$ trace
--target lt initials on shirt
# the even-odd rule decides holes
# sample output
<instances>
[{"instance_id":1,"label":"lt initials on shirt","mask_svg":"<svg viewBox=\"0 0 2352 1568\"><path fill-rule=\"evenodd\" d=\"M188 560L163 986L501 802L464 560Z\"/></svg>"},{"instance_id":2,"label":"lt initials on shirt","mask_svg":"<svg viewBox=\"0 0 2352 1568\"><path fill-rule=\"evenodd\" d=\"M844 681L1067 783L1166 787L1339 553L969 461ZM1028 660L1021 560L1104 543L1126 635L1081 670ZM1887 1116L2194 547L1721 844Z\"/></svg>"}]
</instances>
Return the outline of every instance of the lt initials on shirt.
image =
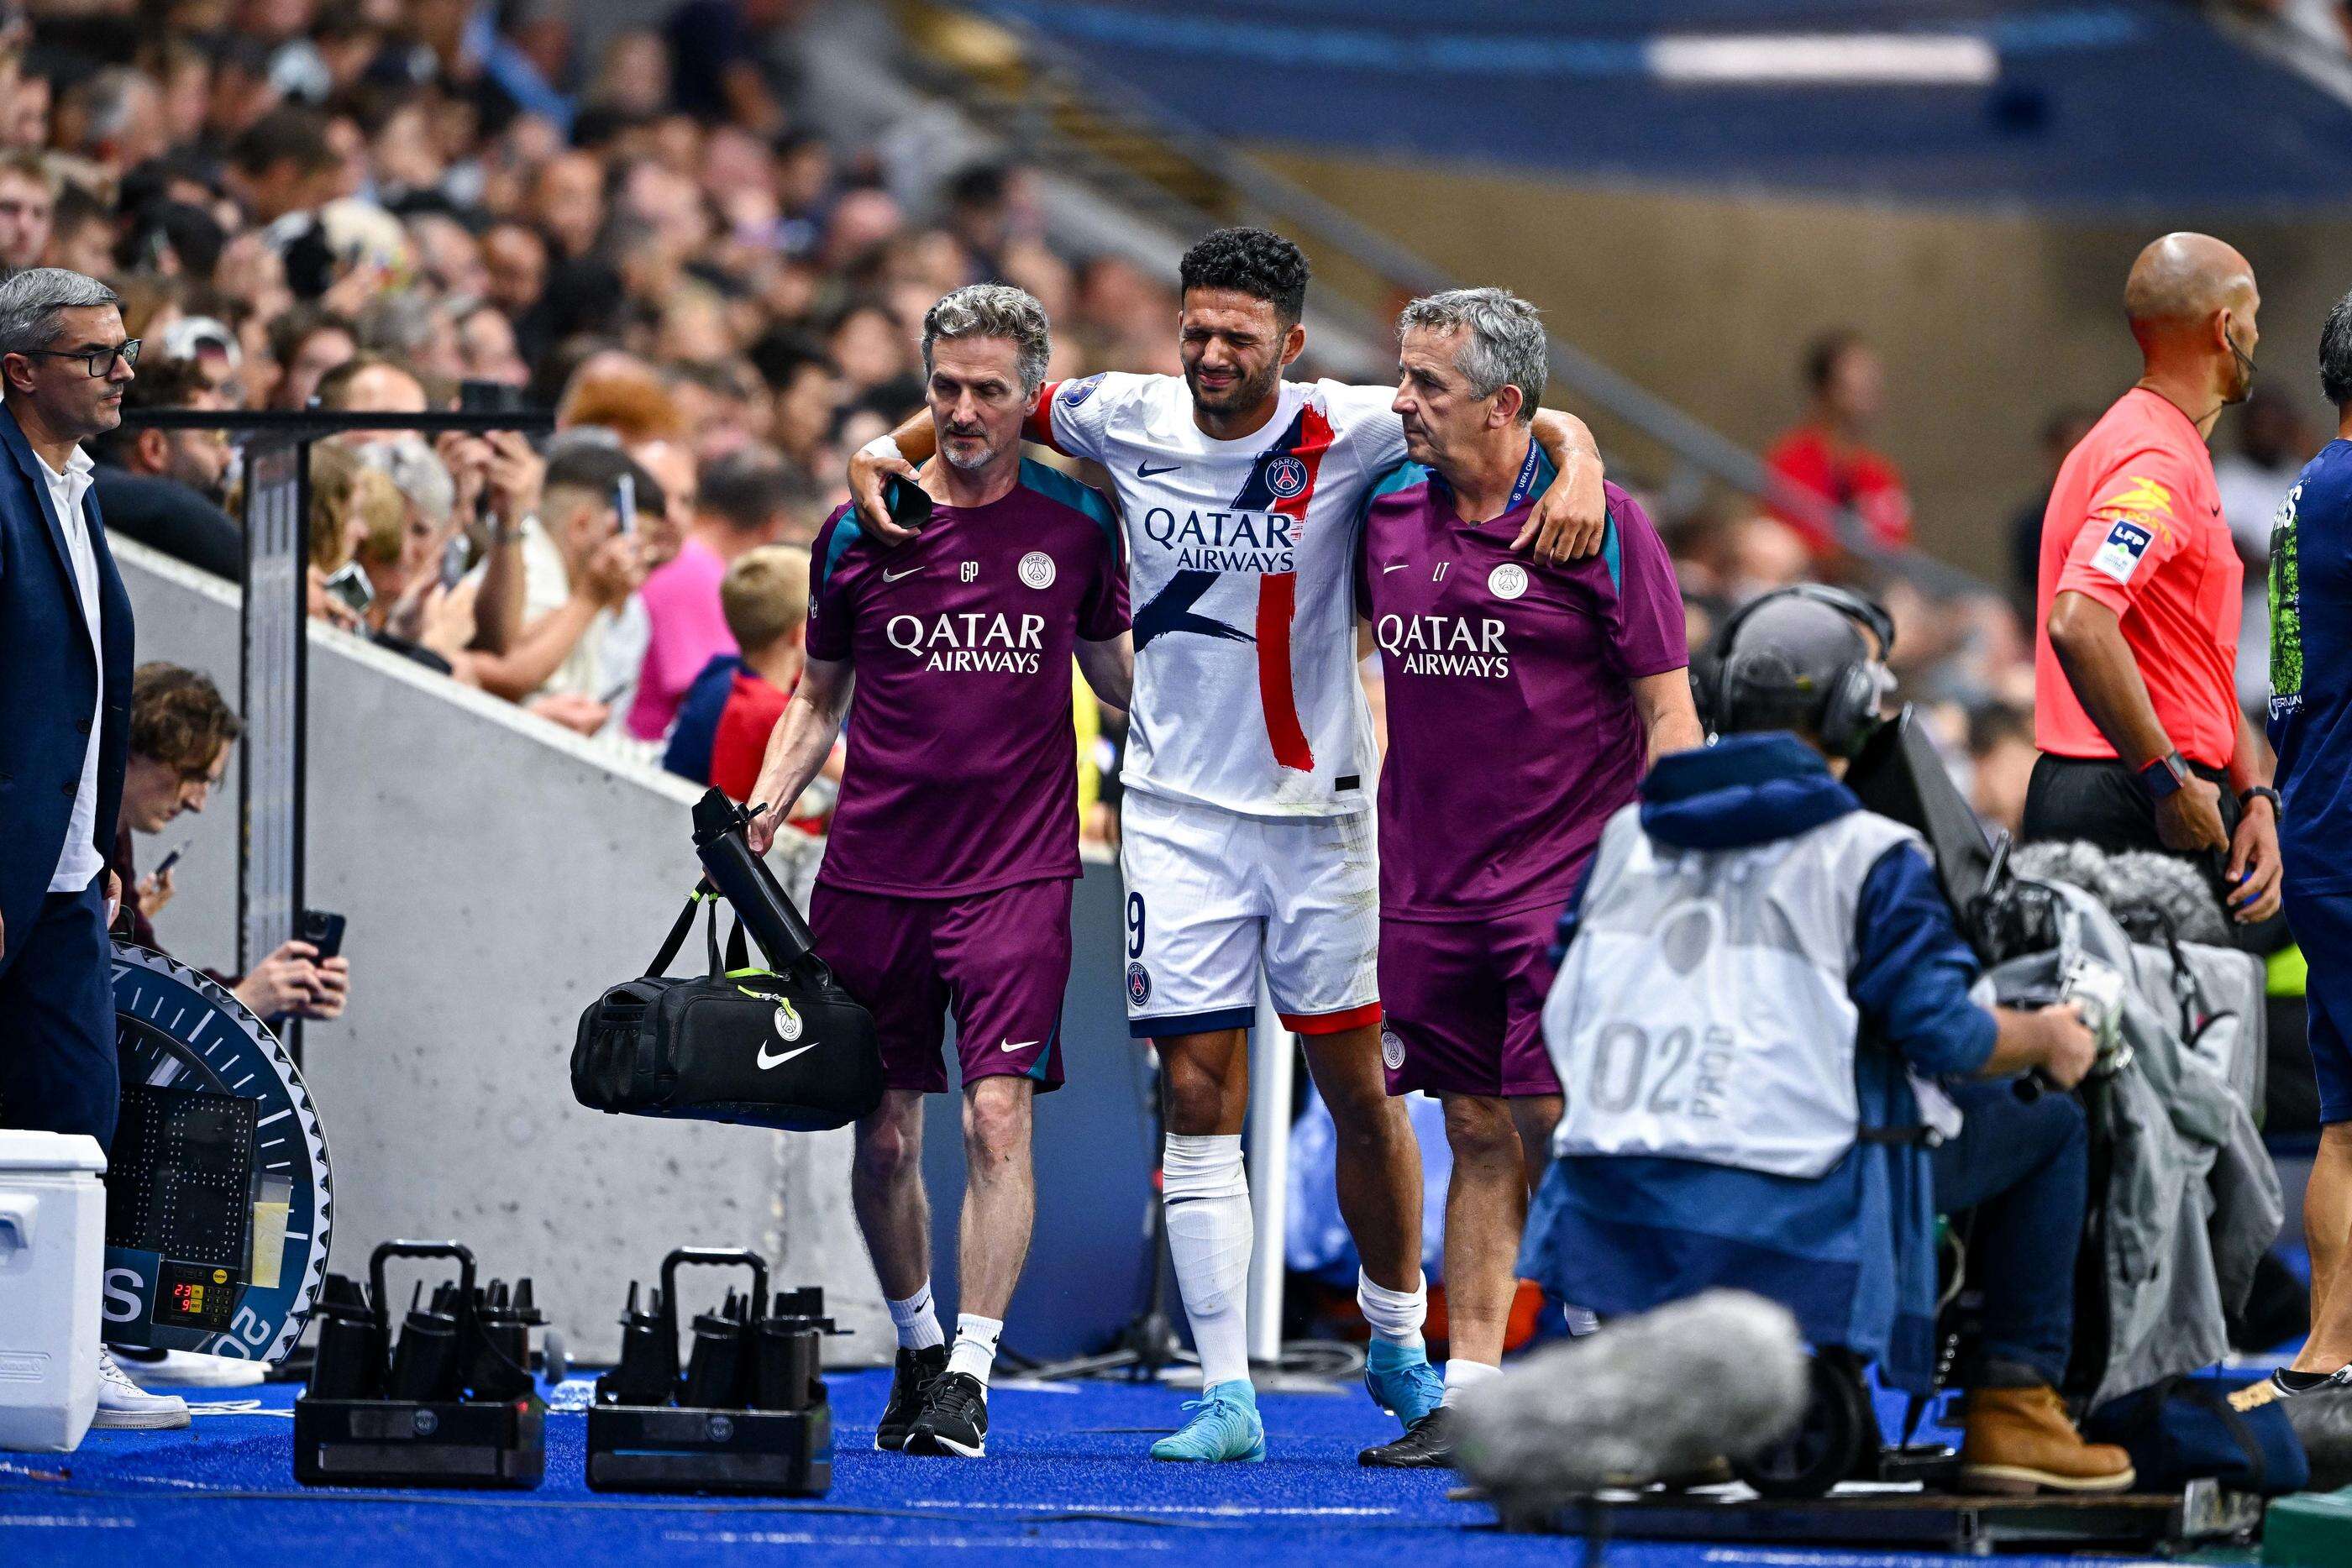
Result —
<instances>
[{"instance_id":1,"label":"lt initials on shirt","mask_svg":"<svg viewBox=\"0 0 2352 1568\"><path fill-rule=\"evenodd\" d=\"M1444 561L1436 564L1433 570L1431 581L1439 582L1444 580L1451 564L1451 561Z\"/></svg>"}]
</instances>

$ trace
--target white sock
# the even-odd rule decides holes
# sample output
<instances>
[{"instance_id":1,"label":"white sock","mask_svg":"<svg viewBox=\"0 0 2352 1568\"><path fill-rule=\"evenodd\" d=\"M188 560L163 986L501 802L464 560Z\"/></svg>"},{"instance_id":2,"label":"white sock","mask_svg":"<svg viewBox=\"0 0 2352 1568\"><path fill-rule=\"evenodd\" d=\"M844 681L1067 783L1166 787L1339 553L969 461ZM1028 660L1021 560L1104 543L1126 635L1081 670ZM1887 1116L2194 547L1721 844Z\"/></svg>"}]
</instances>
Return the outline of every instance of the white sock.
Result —
<instances>
[{"instance_id":1,"label":"white sock","mask_svg":"<svg viewBox=\"0 0 2352 1568\"><path fill-rule=\"evenodd\" d=\"M1379 1285L1360 1269L1357 1300L1368 1325L1377 1338L1405 1348L1424 1348L1423 1331L1428 1312L1427 1283L1423 1275L1412 1291L1392 1291Z\"/></svg>"},{"instance_id":2,"label":"white sock","mask_svg":"<svg viewBox=\"0 0 2352 1568\"><path fill-rule=\"evenodd\" d=\"M1204 1386L1249 1378L1244 1301L1255 1232L1239 1134L1170 1134L1165 1141L1162 1191L1170 1250L1202 1367Z\"/></svg>"},{"instance_id":3,"label":"white sock","mask_svg":"<svg viewBox=\"0 0 2352 1568\"><path fill-rule=\"evenodd\" d=\"M1464 1392L1501 1375L1501 1367L1454 1357L1446 1361L1444 1374L1444 1391L1440 1405L1448 1407L1455 1406Z\"/></svg>"},{"instance_id":4,"label":"white sock","mask_svg":"<svg viewBox=\"0 0 2352 1568\"><path fill-rule=\"evenodd\" d=\"M903 1300L886 1299L886 1305L895 1327L899 1348L918 1350L943 1344L946 1340L934 1309L931 1285L928 1278L916 1293Z\"/></svg>"},{"instance_id":5,"label":"white sock","mask_svg":"<svg viewBox=\"0 0 2352 1568\"><path fill-rule=\"evenodd\" d=\"M967 1374L987 1388L1003 1325L1003 1321L967 1313L960 1314L957 1336L948 1364L947 1372Z\"/></svg>"}]
</instances>

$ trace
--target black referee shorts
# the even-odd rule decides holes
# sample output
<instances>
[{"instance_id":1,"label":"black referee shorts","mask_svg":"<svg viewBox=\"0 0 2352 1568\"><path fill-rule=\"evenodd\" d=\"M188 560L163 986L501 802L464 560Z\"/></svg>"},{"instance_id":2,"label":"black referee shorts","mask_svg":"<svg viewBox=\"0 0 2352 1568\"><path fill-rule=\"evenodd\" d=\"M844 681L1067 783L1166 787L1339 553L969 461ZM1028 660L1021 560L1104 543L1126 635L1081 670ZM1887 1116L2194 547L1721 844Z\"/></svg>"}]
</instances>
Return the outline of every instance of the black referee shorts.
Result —
<instances>
[{"instance_id":1,"label":"black referee shorts","mask_svg":"<svg viewBox=\"0 0 2352 1568\"><path fill-rule=\"evenodd\" d=\"M2155 801L2130 768L2119 760L2071 758L2044 754L2037 758L2029 783L2020 836L2021 842L2083 841L2110 853L2144 850L2170 855L2197 868L2227 911L2227 854L2210 851L2181 852L2167 849L2158 833ZM2218 807L2225 831L2233 838L2243 811L2224 770L2191 762L2192 771L2220 788ZM2274 950L2286 941L2282 921L2275 917L2252 926L2231 925L2240 946L2261 954Z\"/></svg>"}]
</instances>

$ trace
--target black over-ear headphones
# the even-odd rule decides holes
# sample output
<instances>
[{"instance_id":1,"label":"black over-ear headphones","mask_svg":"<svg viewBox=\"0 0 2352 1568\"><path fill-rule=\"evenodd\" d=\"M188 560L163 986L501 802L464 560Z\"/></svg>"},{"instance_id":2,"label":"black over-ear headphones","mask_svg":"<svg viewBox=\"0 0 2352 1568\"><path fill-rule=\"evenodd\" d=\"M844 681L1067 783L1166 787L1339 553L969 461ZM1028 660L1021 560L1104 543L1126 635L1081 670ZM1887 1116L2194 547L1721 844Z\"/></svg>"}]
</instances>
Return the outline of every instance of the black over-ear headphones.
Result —
<instances>
[{"instance_id":1,"label":"black over-ear headphones","mask_svg":"<svg viewBox=\"0 0 2352 1568\"><path fill-rule=\"evenodd\" d=\"M1878 654L1853 660L1836 672L1807 716L1825 750L1848 758L1859 752L1879 724L1878 706L1892 682L1884 664L1895 643L1895 623L1882 606L1854 592L1824 584L1800 583L1762 594L1733 612L1714 638L1714 668L1702 695L1708 727L1718 732L1730 721L1742 699L1769 695L1786 707L1806 703L1803 694L1771 677L1756 651L1742 652L1738 646L1738 634L1748 619L1766 605L1789 599L1807 600L1831 608L1876 637Z\"/></svg>"}]
</instances>

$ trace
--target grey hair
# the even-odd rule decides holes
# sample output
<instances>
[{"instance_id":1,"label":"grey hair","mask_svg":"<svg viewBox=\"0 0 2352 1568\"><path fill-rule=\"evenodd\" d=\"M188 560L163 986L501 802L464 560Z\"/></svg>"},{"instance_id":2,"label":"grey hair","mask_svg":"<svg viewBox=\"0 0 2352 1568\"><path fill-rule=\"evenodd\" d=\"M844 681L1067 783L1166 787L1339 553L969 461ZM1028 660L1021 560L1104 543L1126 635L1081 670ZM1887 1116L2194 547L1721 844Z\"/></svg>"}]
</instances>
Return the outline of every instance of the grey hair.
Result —
<instances>
[{"instance_id":1,"label":"grey hair","mask_svg":"<svg viewBox=\"0 0 2352 1568\"><path fill-rule=\"evenodd\" d=\"M1444 333L1459 329L1465 335L1455 355L1455 366L1467 379L1476 398L1491 397L1507 385L1519 387L1525 400L1517 414L1519 423L1532 423L1548 380L1548 339L1536 306L1515 294L1496 287L1449 290L1411 301L1399 317L1399 335L1415 328Z\"/></svg>"},{"instance_id":2,"label":"grey hair","mask_svg":"<svg viewBox=\"0 0 2352 1568\"><path fill-rule=\"evenodd\" d=\"M386 474L405 500L436 526L446 525L454 511L455 489L453 477L440 457L418 434L406 432L395 439L373 443L360 449L359 455L364 464Z\"/></svg>"},{"instance_id":3,"label":"grey hair","mask_svg":"<svg viewBox=\"0 0 2352 1568\"><path fill-rule=\"evenodd\" d=\"M1043 383L1051 350L1049 324L1043 305L1025 290L1005 284L973 284L947 294L926 313L920 344L927 374L931 368L936 342L977 338L1003 338L1014 343L1024 393L1033 392Z\"/></svg>"},{"instance_id":4,"label":"grey hair","mask_svg":"<svg viewBox=\"0 0 2352 1568\"><path fill-rule=\"evenodd\" d=\"M33 352L48 348L59 331L58 315L65 309L121 305L120 296L98 279L60 267L35 267L19 271L0 281L0 354Z\"/></svg>"}]
</instances>

